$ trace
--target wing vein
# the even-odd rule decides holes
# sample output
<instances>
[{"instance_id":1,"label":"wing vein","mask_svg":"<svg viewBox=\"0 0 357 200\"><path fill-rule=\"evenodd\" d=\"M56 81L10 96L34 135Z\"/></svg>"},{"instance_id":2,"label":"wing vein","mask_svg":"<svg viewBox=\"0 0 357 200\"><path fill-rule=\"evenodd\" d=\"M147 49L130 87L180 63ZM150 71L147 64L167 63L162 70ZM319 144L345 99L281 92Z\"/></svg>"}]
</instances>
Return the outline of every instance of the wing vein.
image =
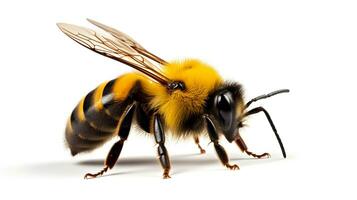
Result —
<instances>
[{"instance_id":1,"label":"wing vein","mask_svg":"<svg viewBox=\"0 0 357 200\"><path fill-rule=\"evenodd\" d=\"M61 23L58 25L61 31L65 33L69 37L78 43L87 48L95 52L128 65L141 72L145 74L150 78L159 83L166 86L171 81L162 73L161 69L156 66L147 60L144 56L134 49L136 47L135 43L130 44L123 40L117 38L115 35L111 34L107 36L92 30L74 25Z\"/></svg>"}]
</instances>

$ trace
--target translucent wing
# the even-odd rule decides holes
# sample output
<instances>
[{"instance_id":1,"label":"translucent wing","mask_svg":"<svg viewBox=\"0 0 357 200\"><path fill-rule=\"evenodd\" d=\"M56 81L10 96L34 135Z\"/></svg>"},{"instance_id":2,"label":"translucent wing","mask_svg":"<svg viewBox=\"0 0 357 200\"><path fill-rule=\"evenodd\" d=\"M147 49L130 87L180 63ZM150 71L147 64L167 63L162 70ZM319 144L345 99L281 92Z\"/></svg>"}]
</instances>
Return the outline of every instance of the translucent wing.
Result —
<instances>
[{"instance_id":1,"label":"translucent wing","mask_svg":"<svg viewBox=\"0 0 357 200\"><path fill-rule=\"evenodd\" d=\"M138 53L132 46L116 38L111 35L104 35L93 30L78 26L69 24L61 23L57 23L60 30L72 39L77 42L83 46L100 54L118 61L128 65L132 67L145 74L154 80L164 85L168 85L170 81L167 77L165 77L158 67L157 67L150 62L143 56Z\"/></svg>"},{"instance_id":2,"label":"translucent wing","mask_svg":"<svg viewBox=\"0 0 357 200\"><path fill-rule=\"evenodd\" d=\"M87 19L89 22L98 27L104 30L109 33L114 37L124 43L136 50L136 51L149 58L161 64L166 64L168 63L164 60L153 54L148 51L137 42L131 38L131 37L124 33L118 30L98 22L91 19Z\"/></svg>"}]
</instances>

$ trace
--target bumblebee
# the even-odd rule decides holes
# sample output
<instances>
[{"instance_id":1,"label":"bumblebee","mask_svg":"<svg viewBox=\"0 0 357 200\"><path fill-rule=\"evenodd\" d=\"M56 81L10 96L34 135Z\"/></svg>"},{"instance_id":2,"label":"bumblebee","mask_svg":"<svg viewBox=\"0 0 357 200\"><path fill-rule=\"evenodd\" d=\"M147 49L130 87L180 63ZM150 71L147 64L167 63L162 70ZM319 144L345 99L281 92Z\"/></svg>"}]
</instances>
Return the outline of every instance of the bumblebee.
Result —
<instances>
[{"instance_id":1,"label":"bumblebee","mask_svg":"<svg viewBox=\"0 0 357 200\"><path fill-rule=\"evenodd\" d=\"M165 139L167 131L176 137L183 138L192 137L202 153L206 153L199 143L199 137L205 133L213 144L219 159L225 167L233 170L240 168L235 164L230 164L226 151L219 143L219 138L222 134L230 143L235 142L242 152L257 158L269 157L269 153L257 154L249 151L239 132L246 117L260 112L264 113L279 143L284 159L286 154L280 138L269 114L263 107L249 109L250 103L281 93L290 91L286 89L276 91L269 94L259 96L245 103L243 96L243 89L239 83L224 81L214 68L200 60L190 59L168 62L151 53L130 37L122 32L93 20L88 19L89 22L103 30L103 33L71 24L61 23L57 24L61 31L79 44L95 52L125 64L137 70L137 72L124 74L112 80L103 83L89 93L80 101L71 114L66 126L65 135L66 142L73 156L79 153L87 152L99 147L114 136L118 136L118 140L111 148L104 163L104 168L97 173L87 173L84 178L92 178L102 175L114 166L128 137L133 122L137 124L143 131L152 134L157 144L157 150L158 158L163 169L163 178L170 178L170 173L171 166L168 152L165 146Z\"/></svg>"}]
</instances>

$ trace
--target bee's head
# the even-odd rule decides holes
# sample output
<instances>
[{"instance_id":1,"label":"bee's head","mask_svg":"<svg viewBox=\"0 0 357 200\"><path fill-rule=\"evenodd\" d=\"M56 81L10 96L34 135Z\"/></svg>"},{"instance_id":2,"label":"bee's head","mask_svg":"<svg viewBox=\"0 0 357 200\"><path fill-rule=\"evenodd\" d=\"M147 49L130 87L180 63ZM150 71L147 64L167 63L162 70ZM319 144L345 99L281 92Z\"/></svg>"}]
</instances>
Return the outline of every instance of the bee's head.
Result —
<instances>
[{"instance_id":1,"label":"bee's head","mask_svg":"<svg viewBox=\"0 0 357 200\"><path fill-rule=\"evenodd\" d=\"M234 141L240 138L239 132L239 128L243 127L242 123L245 117L261 112L263 112L268 120L270 124L279 143L284 159L286 156L285 149L268 112L262 107L258 107L248 110L247 110L249 106L253 103L257 101L271 97L278 94L285 93L289 92L289 89L283 89L271 92L267 94L261 95L252 99L245 104L243 100L243 91L240 85L236 83L225 83L209 95L207 103L207 114L209 114L211 119L213 119L214 123L217 128L226 138L230 142Z\"/></svg>"},{"instance_id":2,"label":"bee's head","mask_svg":"<svg viewBox=\"0 0 357 200\"><path fill-rule=\"evenodd\" d=\"M239 135L238 129L243 116L244 108L243 96L243 92L240 85L236 83L225 83L222 87L215 91L209 98L209 103L208 103L211 116L213 116L213 118L217 127L223 134L229 142L234 141Z\"/></svg>"}]
</instances>

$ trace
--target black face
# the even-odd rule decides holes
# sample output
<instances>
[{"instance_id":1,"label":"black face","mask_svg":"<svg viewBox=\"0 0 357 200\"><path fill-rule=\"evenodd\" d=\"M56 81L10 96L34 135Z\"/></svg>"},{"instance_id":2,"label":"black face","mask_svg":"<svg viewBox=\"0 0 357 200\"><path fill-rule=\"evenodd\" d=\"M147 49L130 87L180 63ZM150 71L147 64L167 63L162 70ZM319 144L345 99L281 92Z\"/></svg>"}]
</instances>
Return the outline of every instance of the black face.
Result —
<instances>
[{"instance_id":1,"label":"black face","mask_svg":"<svg viewBox=\"0 0 357 200\"><path fill-rule=\"evenodd\" d=\"M236 106L237 104L234 96L232 92L227 90L226 90L217 94L214 98L214 102L213 104L215 112L216 119L218 122L221 128L223 133L228 141L230 142L234 141L238 133L237 127L238 123L236 114Z\"/></svg>"},{"instance_id":2,"label":"black face","mask_svg":"<svg viewBox=\"0 0 357 200\"><path fill-rule=\"evenodd\" d=\"M262 112L264 113L273 130L278 141L284 157L285 159L286 155L285 150L282 142L278 134L271 118L268 112L262 107L258 107L247 110L247 109L253 102L273 96L277 94L289 92L289 90L287 89L278 90L265 95L261 95L249 101L245 104L243 98L243 91L242 87L238 83L230 82L226 82L221 86L211 93L208 97L206 105L206 113L209 114L209 119L214 119L213 122L216 127L218 127L218 130L222 132L228 141L231 142L239 138L239 128L243 127L242 122L245 117ZM211 126L212 127L208 127L209 132L216 128Z\"/></svg>"}]
</instances>

